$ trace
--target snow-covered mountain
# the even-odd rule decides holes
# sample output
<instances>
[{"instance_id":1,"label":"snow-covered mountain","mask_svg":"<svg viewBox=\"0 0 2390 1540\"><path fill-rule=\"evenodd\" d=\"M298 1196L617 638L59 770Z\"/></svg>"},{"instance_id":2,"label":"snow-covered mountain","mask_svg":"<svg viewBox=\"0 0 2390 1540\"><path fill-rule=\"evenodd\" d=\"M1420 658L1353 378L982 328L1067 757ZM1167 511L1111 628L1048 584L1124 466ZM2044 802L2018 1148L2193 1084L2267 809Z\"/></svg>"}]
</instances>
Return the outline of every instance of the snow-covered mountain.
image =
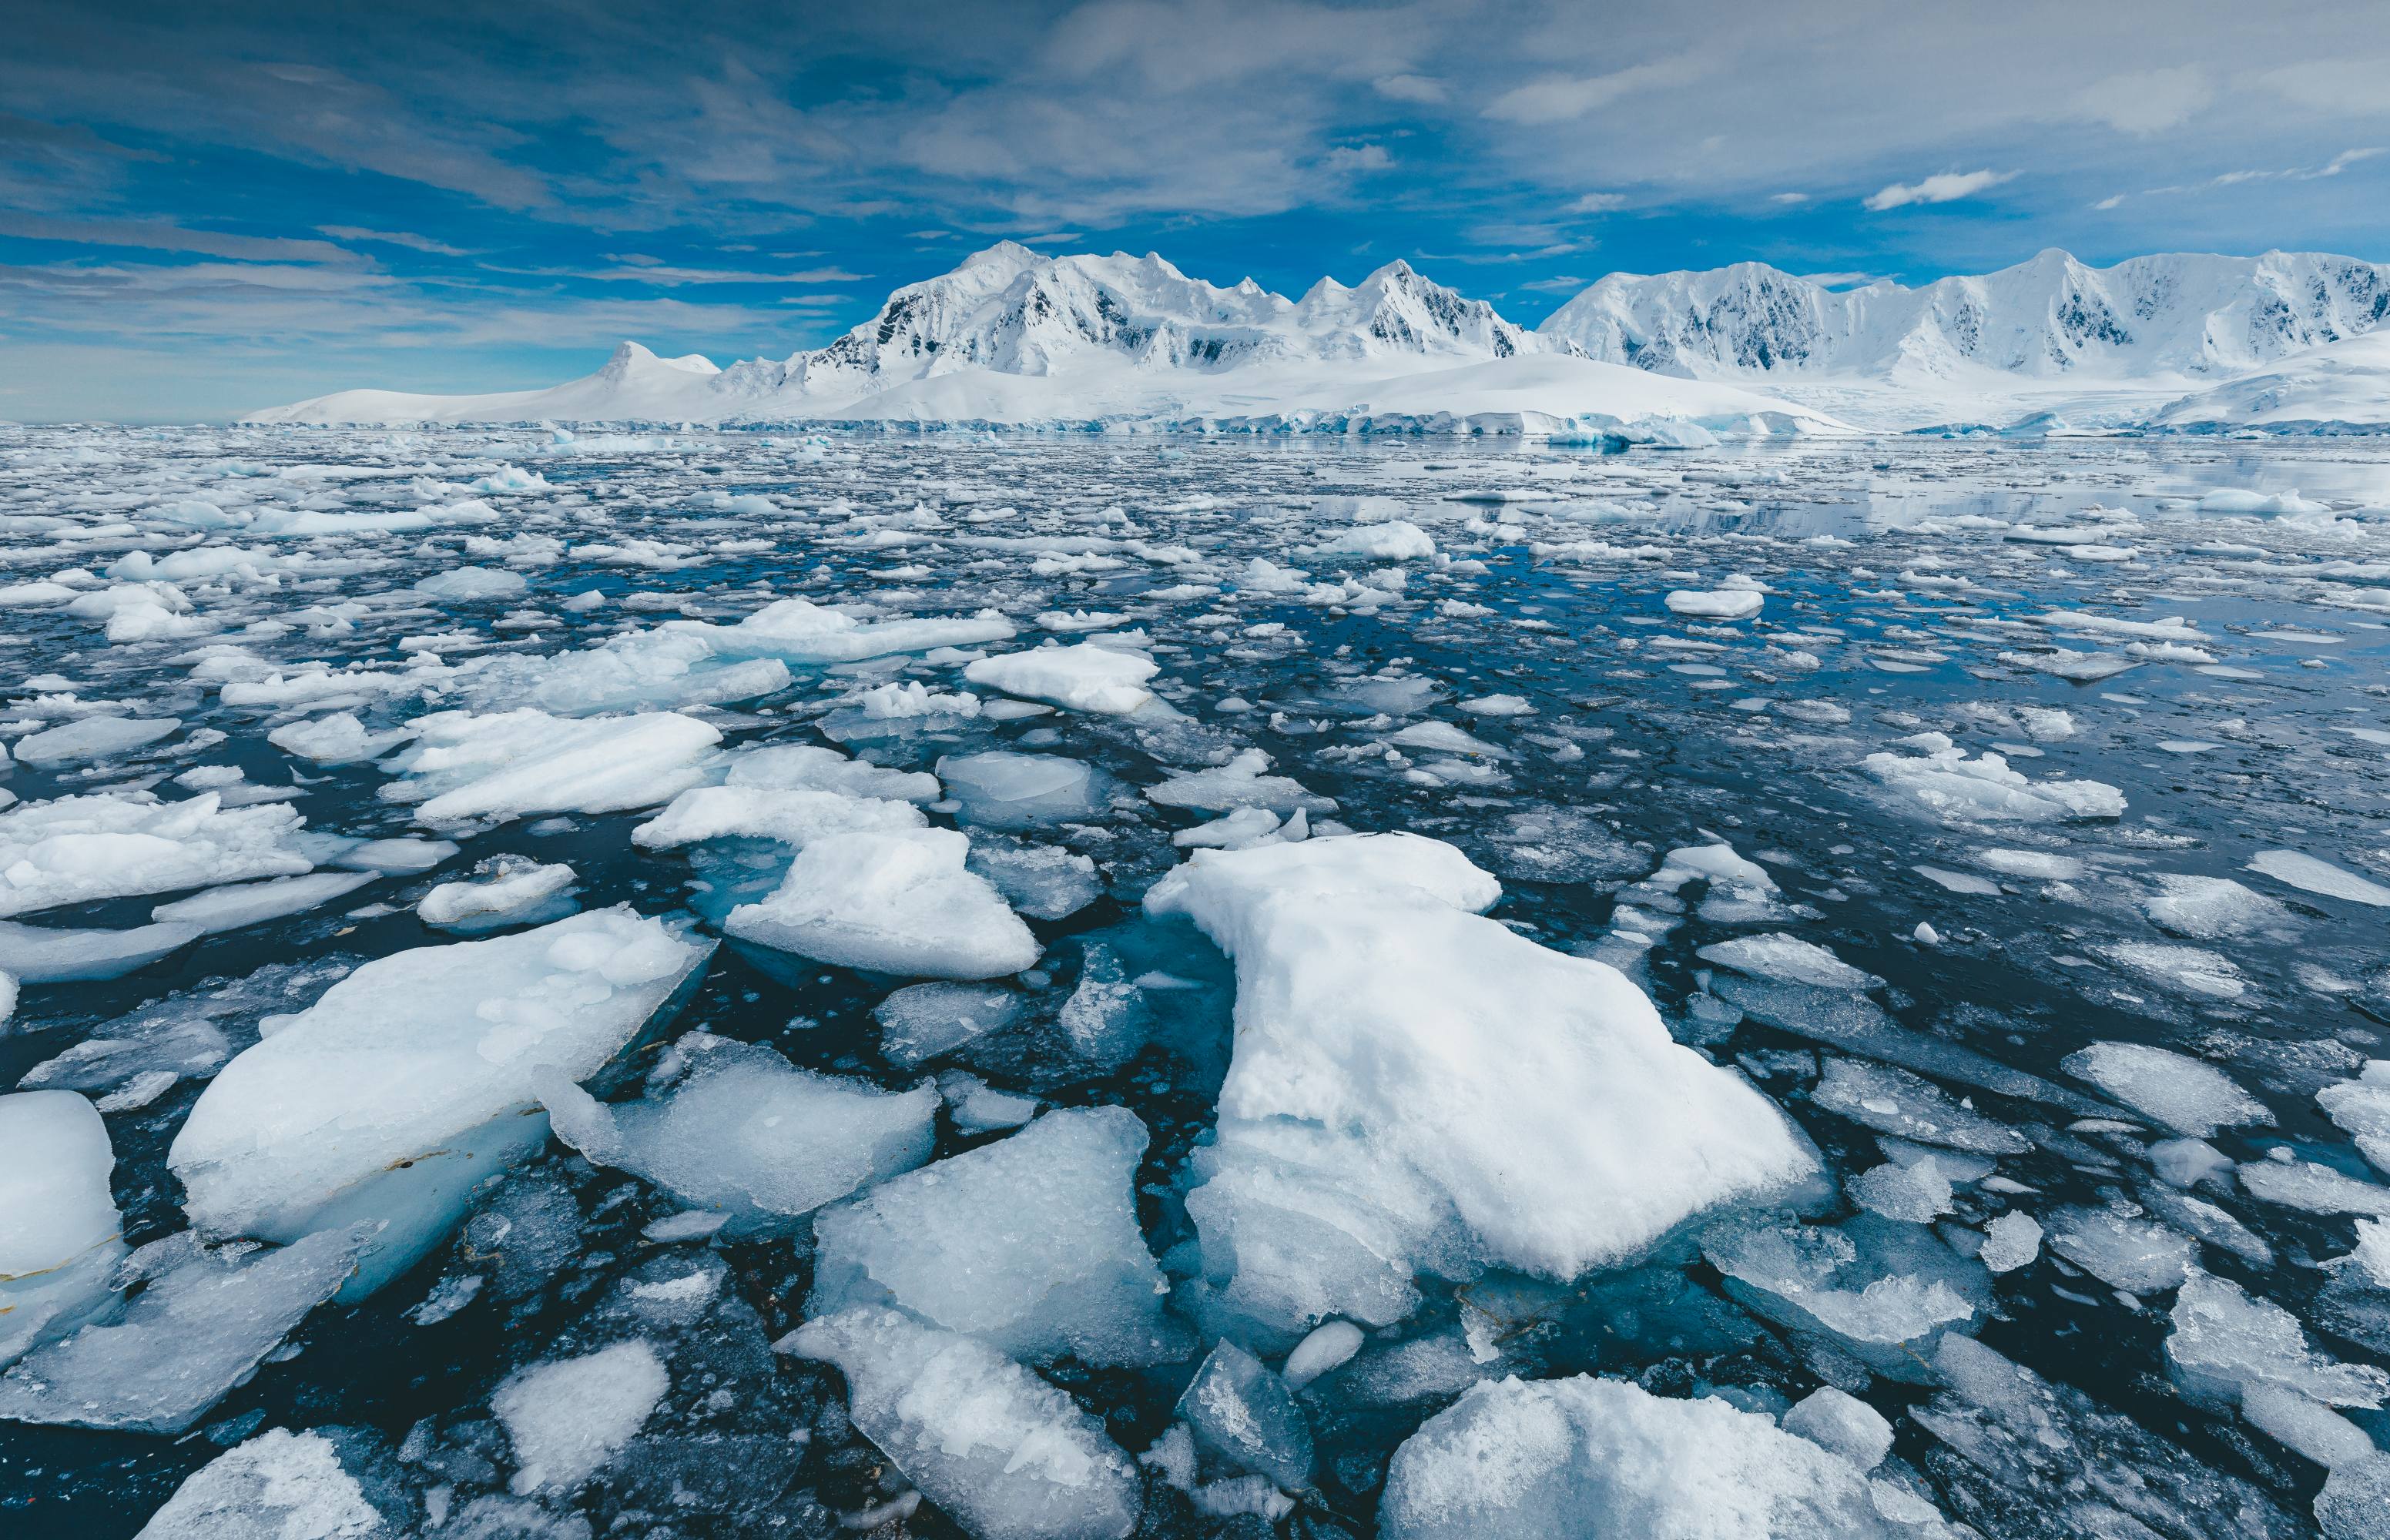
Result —
<instances>
[{"instance_id":1,"label":"snow-covered mountain","mask_svg":"<svg viewBox=\"0 0 2390 1540\"><path fill-rule=\"evenodd\" d=\"M2390 318L2390 267L2340 256L2271 251L2256 258L2158 253L2096 269L2053 249L2014 267L1909 288L1885 281L1841 292L1758 263L1654 276L1613 274L1597 282L1543 322L1539 335L1599 359L1690 378L1769 379L1836 378L1927 384L2010 376L2019 379L2127 381L2214 379L2258 368L2297 352L2366 334Z\"/></svg>"},{"instance_id":2,"label":"snow-covered mountain","mask_svg":"<svg viewBox=\"0 0 2390 1540\"><path fill-rule=\"evenodd\" d=\"M2358 430L2379 432L2390 428L2390 326L2380 330L2291 355L2270 367L2209 387L2165 404L2149 418L2151 426L2174 430L2216 432L2255 428L2275 431Z\"/></svg>"},{"instance_id":3,"label":"snow-covered mountain","mask_svg":"<svg viewBox=\"0 0 2390 1540\"><path fill-rule=\"evenodd\" d=\"M1227 289L1189 277L1159 256L1045 256L1009 241L974 254L951 272L894 290L874 317L825 348L717 368L699 356L668 360L626 341L598 373L544 391L455 397L355 390L253 415L254 422L360 422L595 420L989 422L1047 424L1205 422L1230 426L1393 427L1567 434L1653 418L1736 432L1839 431L1834 419L1756 391L1671 379L1581 357L1569 342L1523 329L1395 261L1350 288L1327 278L1293 301L1246 281Z\"/></svg>"}]
</instances>

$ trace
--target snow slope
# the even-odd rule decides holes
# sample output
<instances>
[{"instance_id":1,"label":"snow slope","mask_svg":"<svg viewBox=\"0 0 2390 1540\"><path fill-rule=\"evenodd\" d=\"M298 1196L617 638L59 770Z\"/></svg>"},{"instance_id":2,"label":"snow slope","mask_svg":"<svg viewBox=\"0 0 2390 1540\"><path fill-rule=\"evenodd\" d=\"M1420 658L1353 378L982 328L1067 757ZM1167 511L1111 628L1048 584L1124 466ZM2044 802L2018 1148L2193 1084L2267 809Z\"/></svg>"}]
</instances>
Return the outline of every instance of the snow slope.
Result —
<instances>
[{"instance_id":1,"label":"snow slope","mask_svg":"<svg viewBox=\"0 0 2390 1540\"><path fill-rule=\"evenodd\" d=\"M1409 428L1518 432L1594 432L1653 417L1730 431L1840 431L1831 417L1752 391L1659 380L1647 373L1579 358L1568 341L1526 331L1396 261L1350 288L1325 278L1294 302L1247 280L1228 289L1189 277L1159 256L1044 256L1009 241L972 255L953 272L894 290L876 316L829 346L779 360L750 360L718 370L702 358L666 360L626 341L598 373L546 391L449 397L355 390L253 415L262 423L600 420L1190 425L1228 419L1233 426Z\"/></svg>"},{"instance_id":2,"label":"snow slope","mask_svg":"<svg viewBox=\"0 0 2390 1540\"><path fill-rule=\"evenodd\" d=\"M2152 415L2152 426L2190 430L2337 425L2351 428L2390 429L2390 328L2295 353L2272 367L2181 397Z\"/></svg>"},{"instance_id":3,"label":"snow slope","mask_svg":"<svg viewBox=\"0 0 2390 1540\"><path fill-rule=\"evenodd\" d=\"M2297 352L2368 333L2390 315L2390 267L2332 255L2270 251L2255 258L2176 253L2137 257L2102 270L2052 249L2024 263L1986 275L1953 276L1914 289L1885 281L1842 292L1754 262L1703 272L1607 276L1546 319L1539 335L1573 345L1590 357L1698 378L1857 377L1907 381L1963 380L1977 370L2049 380L2069 378L2119 381L2177 377L2215 379L2261 366Z\"/></svg>"}]
</instances>

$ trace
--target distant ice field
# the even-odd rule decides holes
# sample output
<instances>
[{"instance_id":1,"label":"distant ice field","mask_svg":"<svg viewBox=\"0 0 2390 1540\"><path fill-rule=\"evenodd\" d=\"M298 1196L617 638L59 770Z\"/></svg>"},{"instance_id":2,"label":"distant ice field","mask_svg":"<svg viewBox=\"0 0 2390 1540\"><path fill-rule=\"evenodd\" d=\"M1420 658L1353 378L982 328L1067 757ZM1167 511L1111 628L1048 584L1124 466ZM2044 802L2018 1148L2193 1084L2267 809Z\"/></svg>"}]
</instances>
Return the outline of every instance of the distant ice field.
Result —
<instances>
[{"instance_id":1,"label":"distant ice field","mask_svg":"<svg viewBox=\"0 0 2390 1540\"><path fill-rule=\"evenodd\" d=\"M2390 1469L2390 449L2370 441L1828 439L1612 454L1483 439L796 432L658 427L576 430L0 429L0 1534L33 1536L1283 1536L2383 1534Z\"/></svg>"}]
</instances>

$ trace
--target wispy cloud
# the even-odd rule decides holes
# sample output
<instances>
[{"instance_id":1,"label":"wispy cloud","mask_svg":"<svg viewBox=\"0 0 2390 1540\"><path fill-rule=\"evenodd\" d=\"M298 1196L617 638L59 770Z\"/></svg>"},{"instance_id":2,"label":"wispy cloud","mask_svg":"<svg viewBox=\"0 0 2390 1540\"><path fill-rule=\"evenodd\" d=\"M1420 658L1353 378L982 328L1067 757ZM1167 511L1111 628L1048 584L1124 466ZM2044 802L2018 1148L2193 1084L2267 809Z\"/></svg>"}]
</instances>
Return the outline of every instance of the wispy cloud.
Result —
<instances>
[{"instance_id":1,"label":"wispy cloud","mask_svg":"<svg viewBox=\"0 0 2390 1540\"><path fill-rule=\"evenodd\" d=\"M270 237L254 237L190 228L161 220L67 218L0 211L0 235L23 239L75 243L89 246L140 249L261 262L291 261L353 264L364 259L331 241Z\"/></svg>"},{"instance_id":2,"label":"wispy cloud","mask_svg":"<svg viewBox=\"0 0 2390 1540\"><path fill-rule=\"evenodd\" d=\"M1483 110L1484 117L1519 124L1546 124L1574 120L1634 94L1689 83L1704 72L1702 62L1687 55L1589 76L1553 75L1505 91Z\"/></svg>"},{"instance_id":3,"label":"wispy cloud","mask_svg":"<svg viewBox=\"0 0 2390 1540\"><path fill-rule=\"evenodd\" d=\"M2179 126L2214 101L2217 92L2205 68L2195 64L2111 76L2079 91L2073 101L2079 115L2133 135L2150 135Z\"/></svg>"},{"instance_id":4,"label":"wispy cloud","mask_svg":"<svg viewBox=\"0 0 2390 1540\"><path fill-rule=\"evenodd\" d=\"M336 240L356 243L370 243L394 246L429 254L460 257L475 254L469 250L415 233L379 230L357 226L334 225L315 226L318 232Z\"/></svg>"},{"instance_id":5,"label":"wispy cloud","mask_svg":"<svg viewBox=\"0 0 2390 1540\"><path fill-rule=\"evenodd\" d=\"M1987 189L2013 180L2019 173L1981 170L1969 173L1946 173L1930 175L1914 184L1891 184L1865 199L1864 207L1872 212L1882 212L1915 205L1940 204L1965 199Z\"/></svg>"}]
</instances>

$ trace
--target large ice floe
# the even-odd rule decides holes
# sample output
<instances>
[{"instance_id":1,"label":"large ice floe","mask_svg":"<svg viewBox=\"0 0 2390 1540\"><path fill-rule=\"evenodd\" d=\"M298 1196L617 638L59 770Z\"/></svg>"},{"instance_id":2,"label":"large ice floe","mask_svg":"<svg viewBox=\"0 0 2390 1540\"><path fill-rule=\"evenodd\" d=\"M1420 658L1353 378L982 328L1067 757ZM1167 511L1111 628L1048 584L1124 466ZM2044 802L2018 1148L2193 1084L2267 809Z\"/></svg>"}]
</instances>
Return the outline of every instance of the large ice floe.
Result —
<instances>
[{"instance_id":1,"label":"large ice floe","mask_svg":"<svg viewBox=\"0 0 2390 1540\"><path fill-rule=\"evenodd\" d=\"M550 1076L578 1082L600 1072L705 963L711 945L678 936L661 922L613 908L511 935L395 955L365 965L223 1068L190 1111L168 1156L195 1226L212 1237L289 1240L359 1224L376 1227L349 1292L367 1294L410 1267L458 1223L477 1185L540 1149L548 1136L538 1088Z\"/></svg>"},{"instance_id":2,"label":"large ice floe","mask_svg":"<svg viewBox=\"0 0 2390 1540\"><path fill-rule=\"evenodd\" d=\"M1199 1150L1188 1206L1202 1235L1204 1278L1224 1314L1273 1334L1297 1333L1333 1315L1390 1326L1417 1307L1420 1274L1463 1281L1494 1265L1561 1279L1636 1258L1690 1220L1722 1204L1781 1196L1818 1172L1805 1140L1749 1085L1675 1043L1643 993L1605 965L1542 948L1482 916L1501 887L1448 843L1382 834L1198 853L1146 895L1150 914L1188 917L1237 962L1236 1043L1214 1143Z\"/></svg>"}]
</instances>

